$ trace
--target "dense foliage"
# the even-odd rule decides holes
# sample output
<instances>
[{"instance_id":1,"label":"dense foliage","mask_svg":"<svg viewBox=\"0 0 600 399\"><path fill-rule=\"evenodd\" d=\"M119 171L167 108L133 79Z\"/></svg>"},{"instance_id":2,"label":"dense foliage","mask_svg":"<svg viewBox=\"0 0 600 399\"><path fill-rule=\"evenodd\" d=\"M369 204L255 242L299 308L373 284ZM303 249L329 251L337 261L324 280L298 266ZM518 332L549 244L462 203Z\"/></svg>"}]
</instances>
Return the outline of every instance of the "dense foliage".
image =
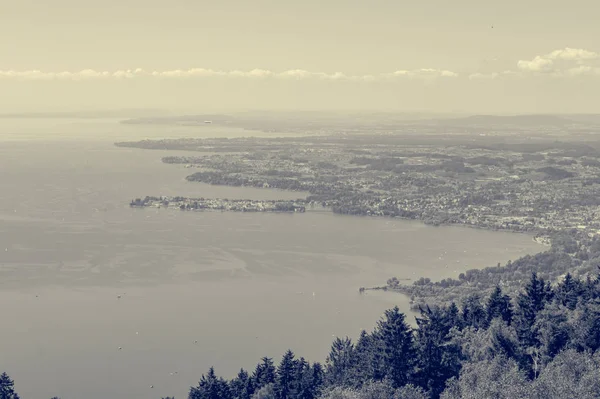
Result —
<instances>
[{"instance_id":1,"label":"dense foliage","mask_svg":"<svg viewBox=\"0 0 600 399\"><path fill-rule=\"evenodd\" d=\"M372 332L363 331L355 342L348 338L335 338L324 367L317 363L311 364L288 350L277 367L270 358L263 358L251 375L243 370L230 382L215 376L212 368L190 392L189 399L314 399L346 399L505 398L598 398L600 393L600 278L575 279L569 273L554 287L533 273L524 288L512 298L497 285L489 297L469 296L458 305L422 307L416 328L411 328L397 307L387 311Z\"/></svg>"},{"instance_id":2,"label":"dense foliage","mask_svg":"<svg viewBox=\"0 0 600 399\"><path fill-rule=\"evenodd\" d=\"M600 238L596 236L592 237L581 231L575 229L561 231L552 233L549 239L551 246L549 250L532 255L527 255L513 261L509 261L504 265L468 270L461 274L455 279L449 278L438 281L432 281L427 278L421 278L415 281L410 285L403 285L398 278L388 279L386 287L376 287L371 289L381 289L401 292L411 298L413 309L417 310L427 304L432 305L441 305L453 302L460 303L469 296L475 294L489 295L496 286L501 286L504 292L513 295L519 291L533 273L547 281L557 281L568 272L576 277L585 279L589 274L594 272L600 264Z\"/></svg>"}]
</instances>

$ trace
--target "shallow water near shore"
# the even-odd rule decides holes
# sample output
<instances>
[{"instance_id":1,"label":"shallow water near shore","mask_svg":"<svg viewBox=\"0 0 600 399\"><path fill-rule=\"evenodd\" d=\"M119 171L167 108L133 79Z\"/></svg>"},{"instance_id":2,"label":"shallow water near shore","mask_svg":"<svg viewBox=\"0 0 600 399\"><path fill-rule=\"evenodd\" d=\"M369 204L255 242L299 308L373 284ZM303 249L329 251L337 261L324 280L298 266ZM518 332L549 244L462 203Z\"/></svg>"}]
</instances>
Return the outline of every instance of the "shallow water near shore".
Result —
<instances>
[{"instance_id":1,"label":"shallow water near shore","mask_svg":"<svg viewBox=\"0 0 600 399\"><path fill-rule=\"evenodd\" d=\"M438 279L452 277L469 268L489 266L545 249L529 236L456 227L433 227L410 221L334 215L323 211L298 214L188 212L160 209L131 209L129 200L147 195L172 195L250 199L296 199L306 194L271 190L209 186L184 180L190 169L161 163L161 157L183 152L142 150L114 147L112 142L153 137L252 135L251 131L230 132L221 128L184 128L125 126L109 121L54 121L46 126L39 120L0 121L0 305L6 310L0 343L0 367L15 379L18 392L23 398L46 399L54 395L67 399L98 399L107 397L141 399L171 395L185 399L188 390L212 364L224 377L232 377L240 367L251 368L265 355L278 359L288 347L311 361L323 361L334 336L357 336L362 328L371 330L384 310L395 305L408 312L408 298L393 293L375 292L359 295L358 287L384 284L389 277Z\"/></svg>"}]
</instances>

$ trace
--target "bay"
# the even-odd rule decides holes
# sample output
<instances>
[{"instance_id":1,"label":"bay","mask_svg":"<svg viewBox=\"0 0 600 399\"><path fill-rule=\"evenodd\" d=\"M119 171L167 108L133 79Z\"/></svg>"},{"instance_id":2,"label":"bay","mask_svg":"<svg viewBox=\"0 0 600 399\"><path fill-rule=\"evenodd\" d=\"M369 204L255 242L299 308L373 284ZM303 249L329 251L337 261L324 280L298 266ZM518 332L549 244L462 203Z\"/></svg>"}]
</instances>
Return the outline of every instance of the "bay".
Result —
<instances>
[{"instance_id":1,"label":"bay","mask_svg":"<svg viewBox=\"0 0 600 399\"><path fill-rule=\"evenodd\" d=\"M384 284L389 277L438 279L456 276L465 269L489 266L544 249L528 236L455 227L433 227L410 221L334 215L330 213L278 214L211 212L184 212L161 209L130 209L129 200L147 195L176 195L206 197L263 199L295 199L306 194L250 188L220 187L185 181L189 169L161 163L161 156L183 154L175 151L154 151L114 147L112 142L167 137L234 137L266 133L218 127L182 127L122 125L113 120L54 120L0 119L0 302L6 319L0 331L0 368L14 378L21 397L43 399L56 395L66 399L98 399L107 397L137 399L172 395L182 399L212 364L223 377L233 377L240 367L253 368L262 356L280 357L288 347L311 361L323 361L334 336L357 336L362 328L371 330L385 309L396 305L408 313L408 299L400 295L380 292L358 295L358 287Z\"/></svg>"}]
</instances>

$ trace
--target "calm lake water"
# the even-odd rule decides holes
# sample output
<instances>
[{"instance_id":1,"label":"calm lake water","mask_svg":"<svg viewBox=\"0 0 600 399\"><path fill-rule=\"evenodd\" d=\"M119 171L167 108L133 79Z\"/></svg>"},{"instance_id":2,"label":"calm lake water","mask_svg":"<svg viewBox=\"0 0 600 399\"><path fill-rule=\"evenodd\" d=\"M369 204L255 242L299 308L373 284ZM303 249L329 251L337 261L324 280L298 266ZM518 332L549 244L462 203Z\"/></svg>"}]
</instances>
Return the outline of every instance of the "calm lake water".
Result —
<instances>
[{"instance_id":1,"label":"calm lake water","mask_svg":"<svg viewBox=\"0 0 600 399\"><path fill-rule=\"evenodd\" d=\"M389 293L357 294L360 286L380 285L393 275L401 278L428 277L435 279L454 277L468 268L488 266L543 249L527 236L454 227L430 227L417 222L333 215L329 213L277 214L201 213L128 208L130 199L147 195L176 195L233 198L296 199L303 194L269 190L221 187L188 182L183 179L190 171L180 166L161 164L161 157L174 152L116 148L113 141L166 137L228 137L269 134L216 127L179 128L120 125L111 120L28 120L0 119L0 305L5 312L0 335L0 371L6 371L15 379L17 390L24 399L47 399L56 394L64 399L153 398L169 395L182 399L212 364L220 375L231 378L240 367L251 368L265 355L278 359L288 347L311 361L323 361L334 335L356 337L362 328L371 330L384 310L395 305L408 312L407 298Z\"/></svg>"}]
</instances>

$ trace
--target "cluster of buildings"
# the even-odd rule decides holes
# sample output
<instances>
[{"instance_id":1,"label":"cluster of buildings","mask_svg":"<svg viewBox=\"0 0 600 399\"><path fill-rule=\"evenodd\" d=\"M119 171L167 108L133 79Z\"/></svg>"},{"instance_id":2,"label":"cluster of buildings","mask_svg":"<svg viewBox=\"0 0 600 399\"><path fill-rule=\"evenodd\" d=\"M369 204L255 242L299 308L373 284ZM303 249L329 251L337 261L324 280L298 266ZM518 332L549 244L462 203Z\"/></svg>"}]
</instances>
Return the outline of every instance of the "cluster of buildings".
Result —
<instances>
[{"instance_id":1,"label":"cluster of buildings","mask_svg":"<svg viewBox=\"0 0 600 399\"><path fill-rule=\"evenodd\" d=\"M539 151L518 151L518 146L509 150L472 145L393 145L364 141L358 143L332 138L330 142L322 138L296 140L276 139L233 139L211 143L214 152L210 155L190 157L170 157L168 163L180 163L203 171L192 175L188 179L214 184L284 189L310 192L305 205L326 206L339 213L412 218L435 224L459 224L491 229L538 232L570 228L582 229L594 236L600 229L600 164L592 154L574 154L572 150L545 148ZM188 209L275 210L279 205L270 201L249 201L240 203L222 200L186 201L171 206Z\"/></svg>"},{"instance_id":2,"label":"cluster of buildings","mask_svg":"<svg viewBox=\"0 0 600 399\"><path fill-rule=\"evenodd\" d=\"M174 197L160 196L162 197L146 197L143 199L136 199L130 202L130 207L149 207L173 209L202 211L203 210L225 211L246 212L305 212L305 207L302 201L257 200L233 200L213 198L214 199L196 198Z\"/></svg>"}]
</instances>

